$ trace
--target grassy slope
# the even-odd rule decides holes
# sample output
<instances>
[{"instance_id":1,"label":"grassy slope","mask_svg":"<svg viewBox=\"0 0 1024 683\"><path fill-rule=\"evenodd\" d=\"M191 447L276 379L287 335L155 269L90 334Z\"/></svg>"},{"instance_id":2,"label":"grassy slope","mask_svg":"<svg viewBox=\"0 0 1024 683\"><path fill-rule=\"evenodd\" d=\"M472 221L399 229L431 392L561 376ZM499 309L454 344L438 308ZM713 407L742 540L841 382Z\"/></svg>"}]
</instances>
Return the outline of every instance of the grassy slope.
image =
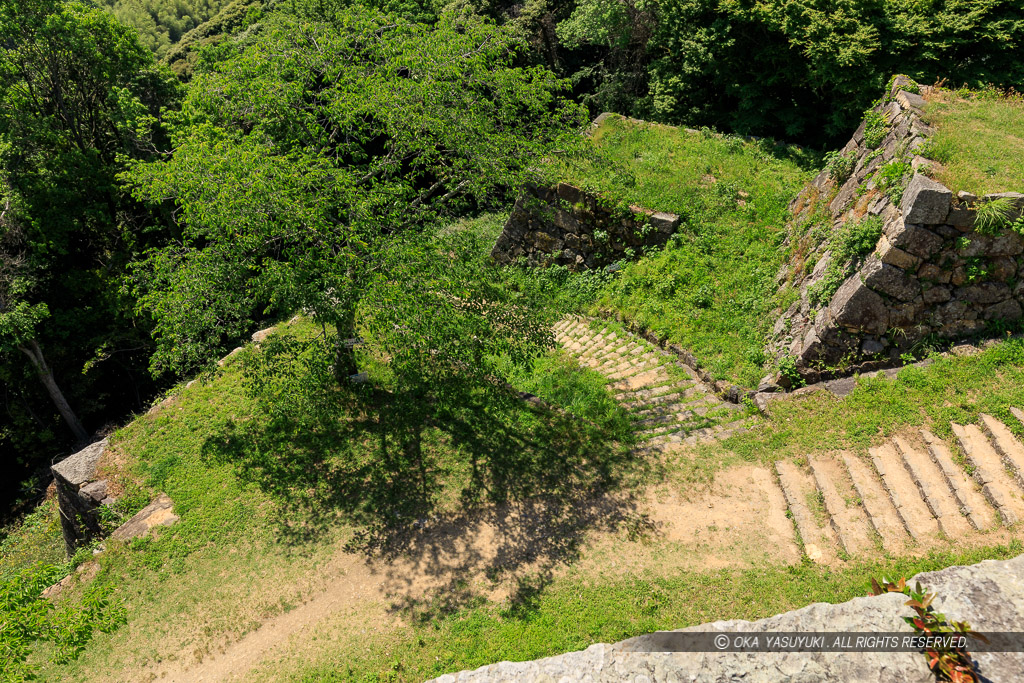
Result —
<instances>
[{"instance_id":1,"label":"grassy slope","mask_svg":"<svg viewBox=\"0 0 1024 683\"><path fill-rule=\"evenodd\" d=\"M930 155L945 166L937 177L955 192L964 190L980 196L989 193L1012 191L1024 191L1024 99L1000 97L987 92L967 94L963 97L953 92L945 92L930 103L926 112L926 119L937 127Z\"/></svg>"},{"instance_id":2,"label":"grassy slope","mask_svg":"<svg viewBox=\"0 0 1024 683\"><path fill-rule=\"evenodd\" d=\"M104 676L130 678L169 655L199 658L324 588L316 576L355 527L339 520L308 538L289 533L289 523L303 518L281 506L282 501L253 483L239 464L210 458L209 440L251 412L237 368L231 367L210 385L189 388L172 408L139 419L115 435L116 448L132 454L132 468L149 488L169 492L183 521L153 540L112 547L100 558L103 570L97 580L113 584L128 607L129 623L111 635L98 635L78 663L43 669L54 680L103 680ZM347 621L328 623L295 646L296 655L265 664L253 674L256 680L347 680L412 680L499 660L539 657L661 628L675 628L721 618L756 618L821 600L838 601L865 593L868 575L904 575L945 566L1019 554L1023 549L1016 544L965 553L847 565L838 569L802 566L660 575L652 571L627 579L607 580L569 568L535 591L525 591L517 602L472 601L450 613L443 610L401 613L410 625L384 624L361 638ZM1024 405L1024 341L1013 340L975 357L942 359L926 370L908 369L896 381L866 380L843 404L821 395L781 404L764 428L705 450L677 476L681 485L691 485L730 461L773 458L827 448L863 448L908 425L933 423L938 432L947 420L971 421L980 409L1002 416L1007 405ZM541 388L561 371L557 360L548 360L532 388ZM39 521L10 538L39 538Z\"/></svg>"},{"instance_id":3,"label":"grassy slope","mask_svg":"<svg viewBox=\"0 0 1024 683\"><path fill-rule=\"evenodd\" d=\"M780 266L788 203L811 174L800 167L808 162L799 150L658 125L640 125L612 116L593 134L600 156L594 163L565 167L565 180L603 191L610 199L679 214L684 221L668 248L628 266L600 293L598 305L617 310L687 348L715 375L751 387L763 375L763 341L774 307L775 275Z\"/></svg>"}]
</instances>

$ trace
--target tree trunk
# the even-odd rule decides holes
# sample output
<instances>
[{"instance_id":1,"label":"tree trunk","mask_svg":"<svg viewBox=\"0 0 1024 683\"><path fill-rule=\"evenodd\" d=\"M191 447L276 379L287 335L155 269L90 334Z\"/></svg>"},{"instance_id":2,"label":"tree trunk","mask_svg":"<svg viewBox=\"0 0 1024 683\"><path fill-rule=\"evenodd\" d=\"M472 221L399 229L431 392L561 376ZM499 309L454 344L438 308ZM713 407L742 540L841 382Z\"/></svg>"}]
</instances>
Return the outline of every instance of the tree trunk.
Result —
<instances>
[{"instance_id":1,"label":"tree trunk","mask_svg":"<svg viewBox=\"0 0 1024 683\"><path fill-rule=\"evenodd\" d=\"M78 442L84 442L88 440L88 434L68 403L56 382L50 369L37 342L33 339L25 345L19 345L19 349L29 358L35 368L40 379L47 390L53 402Z\"/></svg>"},{"instance_id":2,"label":"tree trunk","mask_svg":"<svg viewBox=\"0 0 1024 683\"><path fill-rule=\"evenodd\" d=\"M350 377L358 373L358 368L355 355L355 344L351 340L356 339L355 320L355 311L347 311L343 319L337 323L336 330L338 337L335 352L335 375L340 382L347 382Z\"/></svg>"}]
</instances>

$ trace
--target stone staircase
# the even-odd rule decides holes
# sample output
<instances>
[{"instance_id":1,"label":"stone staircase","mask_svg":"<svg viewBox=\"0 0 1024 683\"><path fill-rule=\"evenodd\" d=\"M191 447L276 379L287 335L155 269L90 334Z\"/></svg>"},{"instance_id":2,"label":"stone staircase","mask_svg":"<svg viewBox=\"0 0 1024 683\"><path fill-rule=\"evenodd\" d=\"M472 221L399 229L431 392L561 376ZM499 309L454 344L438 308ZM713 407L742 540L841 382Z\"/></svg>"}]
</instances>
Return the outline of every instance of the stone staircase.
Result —
<instances>
[{"instance_id":1,"label":"stone staircase","mask_svg":"<svg viewBox=\"0 0 1024 683\"><path fill-rule=\"evenodd\" d=\"M554 325L556 340L585 367L592 368L609 378L614 396L630 413L641 448L661 450L724 438L742 430L754 419L746 407L721 400L710 387L699 379L694 371L676 359L673 354L655 347L633 334L614 330L598 321L580 317L569 317Z\"/></svg>"},{"instance_id":2,"label":"stone staircase","mask_svg":"<svg viewBox=\"0 0 1024 683\"><path fill-rule=\"evenodd\" d=\"M898 555L909 551L957 543L1002 526L1009 527L1024 519L1024 446L1003 422L982 413L979 425L950 425L964 458L955 457L951 448L926 429L913 437L899 437L869 450L867 457L846 453L808 455L805 466L792 461L775 462L778 480L805 553L813 561L828 564L838 559L886 554ZM1024 424L1024 412L1011 407L1011 414Z\"/></svg>"}]
</instances>

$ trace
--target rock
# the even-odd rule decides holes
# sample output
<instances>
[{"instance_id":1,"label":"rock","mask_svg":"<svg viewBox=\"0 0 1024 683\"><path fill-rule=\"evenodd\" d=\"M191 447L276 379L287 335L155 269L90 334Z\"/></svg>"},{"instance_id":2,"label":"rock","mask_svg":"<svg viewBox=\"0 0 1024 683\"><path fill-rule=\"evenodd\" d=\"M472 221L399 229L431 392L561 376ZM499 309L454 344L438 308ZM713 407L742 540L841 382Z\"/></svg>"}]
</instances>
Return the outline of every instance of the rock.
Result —
<instances>
[{"instance_id":1,"label":"rock","mask_svg":"<svg viewBox=\"0 0 1024 683\"><path fill-rule=\"evenodd\" d=\"M663 212L657 212L649 217L650 224L656 228L659 232L666 233L673 233L680 223L680 217L674 214Z\"/></svg>"},{"instance_id":2,"label":"rock","mask_svg":"<svg viewBox=\"0 0 1024 683\"><path fill-rule=\"evenodd\" d=\"M956 298L966 302L980 304L990 304L1000 302L1007 299L1012 295L1009 288L1005 283L991 282L987 282L981 284L958 288L955 293Z\"/></svg>"},{"instance_id":3,"label":"rock","mask_svg":"<svg viewBox=\"0 0 1024 683\"><path fill-rule=\"evenodd\" d=\"M946 218L947 223L963 232L974 226L975 213L963 204L957 204L952 206Z\"/></svg>"},{"instance_id":4,"label":"rock","mask_svg":"<svg viewBox=\"0 0 1024 683\"><path fill-rule=\"evenodd\" d=\"M757 393L772 393L781 390L780 385L775 380L773 375L765 375L760 381L756 390Z\"/></svg>"},{"instance_id":5,"label":"rock","mask_svg":"<svg viewBox=\"0 0 1024 683\"><path fill-rule=\"evenodd\" d=\"M790 681L804 683L815 681L901 681L907 683L932 683L935 679L922 652L717 652L711 647L702 652L673 652L669 646L675 636L663 632L641 636L610 645L596 643L585 650L527 662L503 662L436 678L433 683L493 683L509 681L606 683L622 681L689 681L698 683ZM921 583L928 592L936 593L935 607L951 621L967 621L976 632L1006 634L1024 632L1024 556L1002 561L988 560L969 566L957 566L912 577L907 584ZM878 596L860 597L838 604L819 603L754 622L739 620L720 621L682 629L680 633L697 632L758 634L792 632L913 633L902 617L913 614L901 593L889 593ZM992 652L975 650L972 654L984 681L1014 681L1024 669L1024 652Z\"/></svg>"},{"instance_id":6,"label":"rock","mask_svg":"<svg viewBox=\"0 0 1024 683\"><path fill-rule=\"evenodd\" d=\"M918 277L922 282L927 281L935 283L945 284L949 282L952 274L951 271L944 270L938 266L933 264L924 264L917 272Z\"/></svg>"},{"instance_id":7,"label":"rock","mask_svg":"<svg viewBox=\"0 0 1024 683\"><path fill-rule=\"evenodd\" d=\"M905 222L913 224L935 224L944 223L950 208L952 196L952 192L941 184L917 172L911 180L904 192L901 204L901 208Z\"/></svg>"},{"instance_id":8,"label":"rock","mask_svg":"<svg viewBox=\"0 0 1024 683\"><path fill-rule=\"evenodd\" d=\"M179 521L179 517L173 513L173 501L164 493L160 493L155 500L113 532L110 538L125 542L144 535L157 526L170 526Z\"/></svg>"},{"instance_id":9,"label":"rock","mask_svg":"<svg viewBox=\"0 0 1024 683\"><path fill-rule=\"evenodd\" d=\"M95 505L99 505L107 496L108 486L108 481L104 479L88 483L79 490L79 494L83 499Z\"/></svg>"},{"instance_id":10,"label":"rock","mask_svg":"<svg viewBox=\"0 0 1024 683\"><path fill-rule=\"evenodd\" d=\"M996 237L988 244L987 253L992 256L1016 256L1024 252L1024 243L1019 235L1013 232L1007 232Z\"/></svg>"},{"instance_id":11,"label":"rock","mask_svg":"<svg viewBox=\"0 0 1024 683\"><path fill-rule=\"evenodd\" d=\"M877 248L876 254L883 263L889 264L905 270L916 270L921 262L921 258L911 254L893 245L886 235L882 235Z\"/></svg>"},{"instance_id":12,"label":"rock","mask_svg":"<svg viewBox=\"0 0 1024 683\"><path fill-rule=\"evenodd\" d=\"M108 443L108 439L104 439L88 446L64 459L51 467L52 471L70 485L76 488L87 482L92 481L95 477L96 467Z\"/></svg>"},{"instance_id":13,"label":"rock","mask_svg":"<svg viewBox=\"0 0 1024 683\"><path fill-rule=\"evenodd\" d=\"M258 331L253 333L251 337L252 341L257 344L261 343L275 331L276 327L270 327Z\"/></svg>"},{"instance_id":14,"label":"rock","mask_svg":"<svg viewBox=\"0 0 1024 683\"><path fill-rule=\"evenodd\" d=\"M926 104L926 102L922 96L904 90L897 93L895 97L896 101L906 108L911 108L919 110L923 110Z\"/></svg>"},{"instance_id":15,"label":"rock","mask_svg":"<svg viewBox=\"0 0 1024 683\"><path fill-rule=\"evenodd\" d=\"M908 223L901 219L886 224L884 234L892 245L902 249L920 258L925 259L929 258L940 250L944 242L943 238L920 226Z\"/></svg>"},{"instance_id":16,"label":"rock","mask_svg":"<svg viewBox=\"0 0 1024 683\"><path fill-rule=\"evenodd\" d=\"M990 306L985 309L982 316L986 320L993 320L1014 321L1019 320L1022 316L1022 309L1020 304L1014 299L1007 300Z\"/></svg>"},{"instance_id":17,"label":"rock","mask_svg":"<svg viewBox=\"0 0 1024 683\"><path fill-rule=\"evenodd\" d=\"M871 339L865 339L861 346L861 353L868 356L880 353L884 350L884 346L878 341Z\"/></svg>"},{"instance_id":18,"label":"rock","mask_svg":"<svg viewBox=\"0 0 1024 683\"><path fill-rule=\"evenodd\" d=\"M990 277L1001 282L1005 282L1016 275L1017 265L1012 258L1005 256L998 256L992 259Z\"/></svg>"},{"instance_id":19,"label":"rock","mask_svg":"<svg viewBox=\"0 0 1024 683\"><path fill-rule=\"evenodd\" d=\"M834 322L838 326L860 330L872 334L884 334L888 327L888 310L880 296L867 287L855 273L843 283L832 298L828 308Z\"/></svg>"},{"instance_id":20,"label":"rock","mask_svg":"<svg viewBox=\"0 0 1024 683\"><path fill-rule=\"evenodd\" d=\"M942 303L950 300L952 296L950 289L948 287L940 286L935 286L924 290L923 295L924 302L928 304Z\"/></svg>"},{"instance_id":21,"label":"rock","mask_svg":"<svg viewBox=\"0 0 1024 683\"><path fill-rule=\"evenodd\" d=\"M917 279L898 268L881 262L877 257L870 257L861 270L864 284L874 290L904 301L911 301L921 294L921 287Z\"/></svg>"},{"instance_id":22,"label":"rock","mask_svg":"<svg viewBox=\"0 0 1024 683\"><path fill-rule=\"evenodd\" d=\"M556 190L557 194L560 198L573 205L581 203L583 196L583 192L578 188L572 185L565 183L558 183Z\"/></svg>"}]
</instances>

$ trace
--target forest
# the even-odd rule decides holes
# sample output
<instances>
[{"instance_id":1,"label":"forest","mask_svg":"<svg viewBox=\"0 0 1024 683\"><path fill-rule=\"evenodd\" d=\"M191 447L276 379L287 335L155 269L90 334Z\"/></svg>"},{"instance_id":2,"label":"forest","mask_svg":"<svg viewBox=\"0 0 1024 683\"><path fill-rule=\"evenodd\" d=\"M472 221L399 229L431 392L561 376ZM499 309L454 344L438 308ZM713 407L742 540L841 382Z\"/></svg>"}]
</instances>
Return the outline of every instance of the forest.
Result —
<instances>
[{"instance_id":1,"label":"forest","mask_svg":"<svg viewBox=\"0 0 1024 683\"><path fill-rule=\"evenodd\" d=\"M579 132L600 111L776 139L824 151L848 134L894 72L922 81L1017 89L1024 83L1024 8L1015 0L607 0L499 2L478 1L220 0L7 0L0 5L0 452L4 517L39 497L51 461L123 422L181 379L203 371L260 325L304 310L322 330L312 349L283 348L258 381L273 383L297 356L337 384L362 369L346 340L364 336L389 358L393 381L415 401L452 383L454 367L481 383L499 372L494 357L524 364L545 345L541 321L521 313L523 300L501 288L474 262L454 258L430 239L444 224L490 211L507 211L522 184L551 181L542 159L586 156ZM486 300L501 314L482 318L470 304Z\"/></svg>"}]
</instances>

